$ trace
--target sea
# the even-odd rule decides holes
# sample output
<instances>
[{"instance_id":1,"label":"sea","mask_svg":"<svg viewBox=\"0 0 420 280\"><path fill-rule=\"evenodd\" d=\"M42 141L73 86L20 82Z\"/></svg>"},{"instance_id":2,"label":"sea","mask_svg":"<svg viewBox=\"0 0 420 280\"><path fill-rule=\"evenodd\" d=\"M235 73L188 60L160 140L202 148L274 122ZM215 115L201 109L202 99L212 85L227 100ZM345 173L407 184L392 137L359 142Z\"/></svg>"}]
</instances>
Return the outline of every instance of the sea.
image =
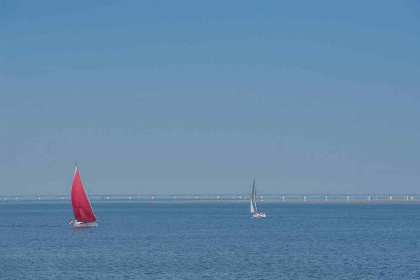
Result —
<instances>
[{"instance_id":1,"label":"sea","mask_svg":"<svg viewBox=\"0 0 420 280\"><path fill-rule=\"evenodd\" d=\"M249 204L241 203L121 203L93 202L93 207L99 223L98 228L74 229L68 223L74 217L70 203L11 203L0 203L0 279L319 279L420 279L420 204L402 204L292 203L259 203L259 210L267 212L267 219L252 219L249 214Z\"/></svg>"}]
</instances>

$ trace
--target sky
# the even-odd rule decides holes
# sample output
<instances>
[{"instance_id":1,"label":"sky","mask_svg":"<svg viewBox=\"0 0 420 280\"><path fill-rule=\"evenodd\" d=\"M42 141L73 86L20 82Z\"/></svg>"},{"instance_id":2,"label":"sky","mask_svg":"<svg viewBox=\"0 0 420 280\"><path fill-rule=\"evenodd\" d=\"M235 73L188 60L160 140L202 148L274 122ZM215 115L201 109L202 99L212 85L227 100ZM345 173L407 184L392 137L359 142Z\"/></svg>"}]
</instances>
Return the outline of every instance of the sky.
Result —
<instances>
[{"instance_id":1,"label":"sky","mask_svg":"<svg viewBox=\"0 0 420 280\"><path fill-rule=\"evenodd\" d=\"M89 194L225 194L248 193L255 178L260 194L345 194L420 193L420 17L420 3L416 1L271 1L17 1L0 0L0 195L69 194L77 162L83 182Z\"/></svg>"}]
</instances>

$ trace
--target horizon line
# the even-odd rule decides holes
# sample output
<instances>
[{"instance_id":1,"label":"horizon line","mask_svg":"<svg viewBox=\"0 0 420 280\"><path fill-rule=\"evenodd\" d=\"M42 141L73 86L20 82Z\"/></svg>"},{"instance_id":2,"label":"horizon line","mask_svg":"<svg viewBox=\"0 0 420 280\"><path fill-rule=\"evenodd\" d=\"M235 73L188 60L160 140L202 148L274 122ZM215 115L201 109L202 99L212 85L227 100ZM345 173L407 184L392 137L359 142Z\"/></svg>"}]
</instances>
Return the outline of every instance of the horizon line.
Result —
<instances>
[{"instance_id":1,"label":"horizon line","mask_svg":"<svg viewBox=\"0 0 420 280\"><path fill-rule=\"evenodd\" d=\"M416 196L420 195L420 193L259 193L258 196L408 196ZM161 196L246 196L250 193L202 193L170 193L168 194L89 194L89 196L154 196L158 197ZM62 197L71 196L70 192L69 194L38 194L16 195L0 195L0 197Z\"/></svg>"}]
</instances>

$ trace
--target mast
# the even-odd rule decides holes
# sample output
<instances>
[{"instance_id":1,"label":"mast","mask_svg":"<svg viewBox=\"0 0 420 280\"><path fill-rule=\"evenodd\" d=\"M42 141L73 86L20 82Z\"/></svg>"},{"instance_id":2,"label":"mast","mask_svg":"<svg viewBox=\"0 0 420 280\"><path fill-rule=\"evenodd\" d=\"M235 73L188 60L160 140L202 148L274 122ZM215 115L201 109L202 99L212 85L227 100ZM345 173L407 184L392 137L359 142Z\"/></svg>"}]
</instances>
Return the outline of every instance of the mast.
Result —
<instances>
[{"instance_id":1,"label":"mast","mask_svg":"<svg viewBox=\"0 0 420 280\"><path fill-rule=\"evenodd\" d=\"M258 212L257 207L257 201L256 197L257 197L256 193L255 180L254 178L253 188L254 192L254 197L253 197L255 212Z\"/></svg>"}]
</instances>

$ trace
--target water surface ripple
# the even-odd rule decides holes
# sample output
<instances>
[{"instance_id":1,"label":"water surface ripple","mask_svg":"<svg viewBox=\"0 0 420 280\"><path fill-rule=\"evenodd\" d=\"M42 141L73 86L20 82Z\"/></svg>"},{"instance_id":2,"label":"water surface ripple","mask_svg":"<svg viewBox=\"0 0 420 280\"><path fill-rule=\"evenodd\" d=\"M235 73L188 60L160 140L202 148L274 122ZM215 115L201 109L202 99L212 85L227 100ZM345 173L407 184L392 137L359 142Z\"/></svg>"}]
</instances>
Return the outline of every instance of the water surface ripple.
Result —
<instances>
[{"instance_id":1,"label":"water surface ripple","mask_svg":"<svg viewBox=\"0 0 420 280\"><path fill-rule=\"evenodd\" d=\"M75 279L79 278L96 279L420 279L420 204L259 204L260 208L268 213L267 219L250 219L248 211L249 204L165 204L117 203L98 203L92 205L99 220L99 227L88 229L72 229L68 224L73 214L70 204L29 204L7 203L0 204L0 279Z\"/></svg>"}]
</instances>

